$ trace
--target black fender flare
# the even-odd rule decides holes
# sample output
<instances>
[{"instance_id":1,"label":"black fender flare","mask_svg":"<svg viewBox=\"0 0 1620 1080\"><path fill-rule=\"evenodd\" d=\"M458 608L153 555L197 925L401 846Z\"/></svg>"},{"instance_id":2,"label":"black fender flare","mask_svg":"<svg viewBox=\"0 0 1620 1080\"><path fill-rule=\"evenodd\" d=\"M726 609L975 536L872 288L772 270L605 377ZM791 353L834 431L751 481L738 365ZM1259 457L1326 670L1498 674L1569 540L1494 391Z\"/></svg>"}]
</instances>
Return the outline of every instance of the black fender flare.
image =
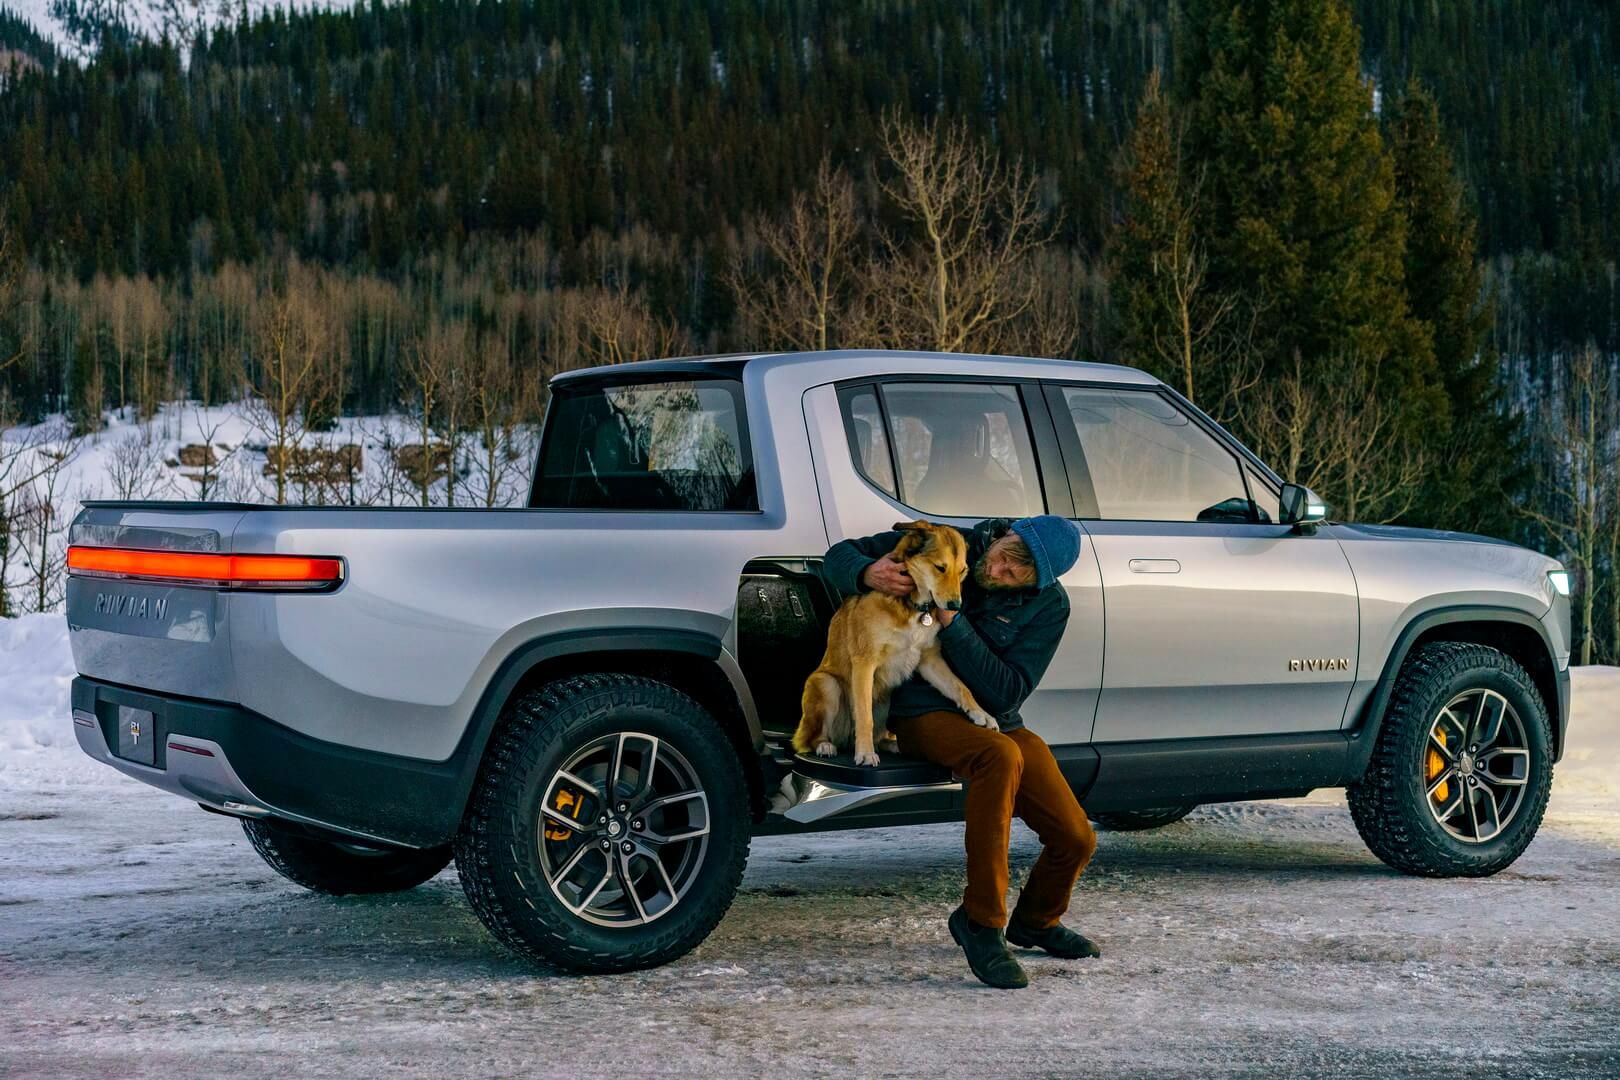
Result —
<instances>
[{"instance_id":1,"label":"black fender flare","mask_svg":"<svg viewBox=\"0 0 1620 1080\"><path fill-rule=\"evenodd\" d=\"M1439 626L1458 623L1503 622L1533 629L1546 652L1547 667L1552 674L1553 701L1547 703L1553 720L1556 745L1555 758L1561 756L1569 707L1568 670L1558 671L1554 649L1546 629L1540 619L1520 609L1493 605L1459 605L1433 609L1415 616L1402 629L1386 660L1377 685L1364 707L1358 724L1347 732L1346 785L1359 780L1370 761L1384 715L1398 675L1410 650L1421 636Z\"/></svg>"},{"instance_id":2,"label":"black fender flare","mask_svg":"<svg viewBox=\"0 0 1620 1080\"><path fill-rule=\"evenodd\" d=\"M719 638L701 631L669 627L613 627L562 631L537 638L518 646L505 657L485 687L449 760L457 764L457 776L451 807L455 814L446 824L452 836L466 807L487 746L504 706L526 676L543 663L564 657L604 652L680 653L718 665L724 648ZM747 700L739 697L742 714L755 747L763 743L763 734Z\"/></svg>"}]
</instances>

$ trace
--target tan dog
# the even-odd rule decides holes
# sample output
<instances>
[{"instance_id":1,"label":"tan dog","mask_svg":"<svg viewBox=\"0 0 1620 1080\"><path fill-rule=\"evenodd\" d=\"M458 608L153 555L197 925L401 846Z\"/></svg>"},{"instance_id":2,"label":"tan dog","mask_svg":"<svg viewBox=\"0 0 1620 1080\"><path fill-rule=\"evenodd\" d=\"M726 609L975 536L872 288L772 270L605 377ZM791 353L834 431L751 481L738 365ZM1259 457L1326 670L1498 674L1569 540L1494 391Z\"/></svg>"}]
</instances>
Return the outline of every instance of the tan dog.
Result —
<instances>
[{"instance_id":1,"label":"tan dog","mask_svg":"<svg viewBox=\"0 0 1620 1080\"><path fill-rule=\"evenodd\" d=\"M901 599L875 591L847 598L831 620L826 653L819 667L808 678L803 691L801 721L792 741L795 751L831 757L853 740L856 764L878 765L877 741L889 752L899 749L886 728L889 695L916 671L979 725L997 730L996 721L980 707L968 689L949 667L935 641L941 625L932 615L933 608L961 609L961 585L968 572L965 539L956 529L919 520L892 526L905 534L891 556L904 563L915 587L911 597Z\"/></svg>"}]
</instances>

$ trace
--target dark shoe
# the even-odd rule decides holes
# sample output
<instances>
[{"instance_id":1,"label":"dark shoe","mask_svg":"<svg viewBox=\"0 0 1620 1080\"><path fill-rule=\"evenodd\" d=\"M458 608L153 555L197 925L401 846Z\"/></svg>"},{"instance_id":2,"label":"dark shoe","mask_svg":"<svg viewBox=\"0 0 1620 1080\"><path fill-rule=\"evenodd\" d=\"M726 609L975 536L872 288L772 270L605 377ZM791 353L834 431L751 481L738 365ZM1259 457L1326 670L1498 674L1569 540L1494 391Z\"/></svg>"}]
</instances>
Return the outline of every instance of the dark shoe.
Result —
<instances>
[{"instance_id":1,"label":"dark shoe","mask_svg":"<svg viewBox=\"0 0 1620 1080\"><path fill-rule=\"evenodd\" d=\"M1008 989L1023 988L1028 985L1028 978L1021 966L1008 950L1003 932L999 928L983 926L972 921L961 906L950 914L948 924L952 937L963 950L973 973L984 983L995 988Z\"/></svg>"},{"instance_id":2,"label":"dark shoe","mask_svg":"<svg viewBox=\"0 0 1620 1080\"><path fill-rule=\"evenodd\" d=\"M1044 929L1032 928L1022 923L1015 910L1005 931L1006 940L1012 944L1027 948L1039 948L1056 957L1067 959L1075 959L1100 956L1100 950L1096 944L1084 936L1060 924Z\"/></svg>"}]
</instances>

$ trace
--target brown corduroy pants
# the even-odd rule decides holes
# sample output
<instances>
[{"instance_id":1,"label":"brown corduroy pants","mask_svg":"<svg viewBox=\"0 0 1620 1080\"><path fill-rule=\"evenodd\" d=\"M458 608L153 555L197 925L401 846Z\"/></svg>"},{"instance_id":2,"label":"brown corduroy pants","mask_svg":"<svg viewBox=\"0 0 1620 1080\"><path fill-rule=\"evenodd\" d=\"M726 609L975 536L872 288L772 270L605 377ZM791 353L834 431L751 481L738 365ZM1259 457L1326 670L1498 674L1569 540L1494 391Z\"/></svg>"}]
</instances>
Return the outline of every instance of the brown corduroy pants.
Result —
<instances>
[{"instance_id":1,"label":"brown corduroy pants","mask_svg":"<svg viewBox=\"0 0 1620 1080\"><path fill-rule=\"evenodd\" d=\"M901 752L933 761L965 779L965 837L967 872L964 906L970 919L982 925L1001 927L1007 923L1006 894L1009 882L1008 854L1011 818L1015 814L1035 831L1044 847L1027 877L1015 908L1020 923L1040 929L1056 924L1069 906L1073 887L1096 849L1095 832L1043 739L1023 727L1000 733L976 726L961 713L945 710L915 716L889 718L887 726L897 738Z\"/></svg>"}]
</instances>

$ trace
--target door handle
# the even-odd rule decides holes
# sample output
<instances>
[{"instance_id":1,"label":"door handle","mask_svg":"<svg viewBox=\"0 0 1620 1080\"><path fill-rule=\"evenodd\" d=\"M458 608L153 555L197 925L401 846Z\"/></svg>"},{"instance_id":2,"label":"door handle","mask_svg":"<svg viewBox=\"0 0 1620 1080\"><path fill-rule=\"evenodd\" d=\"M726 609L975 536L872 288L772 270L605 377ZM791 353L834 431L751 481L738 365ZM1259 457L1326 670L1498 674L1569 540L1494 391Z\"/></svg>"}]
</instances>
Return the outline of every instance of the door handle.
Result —
<instances>
[{"instance_id":1,"label":"door handle","mask_svg":"<svg viewBox=\"0 0 1620 1080\"><path fill-rule=\"evenodd\" d=\"M1152 573L1165 573L1169 574L1178 573L1181 569L1179 561L1171 559L1132 558L1128 563L1130 572L1147 574Z\"/></svg>"}]
</instances>

